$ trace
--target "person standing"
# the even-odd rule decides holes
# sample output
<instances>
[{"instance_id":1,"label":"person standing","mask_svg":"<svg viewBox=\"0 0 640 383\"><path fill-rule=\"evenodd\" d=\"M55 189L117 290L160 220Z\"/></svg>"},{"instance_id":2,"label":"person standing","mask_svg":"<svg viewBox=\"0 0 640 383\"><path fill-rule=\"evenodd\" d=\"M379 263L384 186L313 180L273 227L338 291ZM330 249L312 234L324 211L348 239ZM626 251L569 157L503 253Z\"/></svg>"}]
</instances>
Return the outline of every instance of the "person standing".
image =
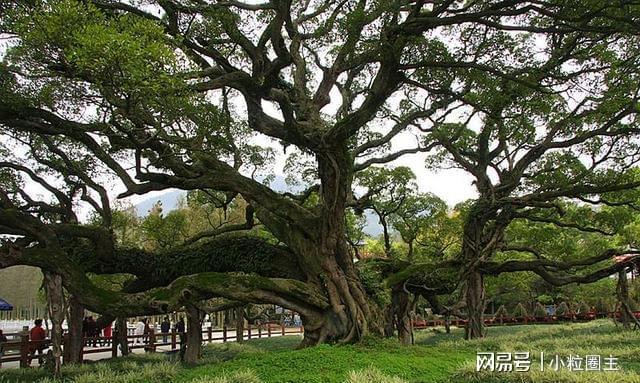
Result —
<instances>
[{"instance_id":1,"label":"person standing","mask_svg":"<svg viewBox=\"0 0 640 383\"><path fill-rule=\"evenodd\" d=\"M177 323L176 322L175 331L178 333L180 341L180 346L182 349L185 338L185 323L183 318L181 317Z\"/></svg>"},{"instance_id":2,"label":"person standing","mask_svg":"<svg viewBox=\"0 0 640 383\"><path fill-rule=\"evenodd\" d=\"M144 324L144 335L143 340L144 344L147 344L149 341L149 337L151 333L151 331L150 322L148 318L146 318L143 320Z\"/></svg>"},{"instance_id":3,"label":"person standing","mask_svg":"<svg viewBox=\"0 0 640 383\"><path fill-rule=\"evenodd\" d=\"M30 355L28 362L30 364L35 354L38 353L38 361L39 365L42 365L43 359L42 361L43 352L46 347L45 343L46 337L46 331L42 327L43 319L36 319L34 323L34 327L29 332L30 345L29 349Z\"/></svg>"},{"instance_id":4,"label":"person standing","mask_svg":"<svg viewBox=\"0 0 640 383\"><path fill-rule=\"evenodd\" d=\"M171 326L171 324L168 316L165 316L160 326L160 329L162 333L163 339L163 343L167 343L168 338L168 334L170 330Z\"/></svg>"},{"instance_id":5,"label":"person standing","mask_svg":"<svg viewBox=\"0 0 640 383\"><path fill-rule=\"evenodd\" d=\"M143 343L143 338L145 327L144 319L139 319L139 320L136 325L134 335L136 335L136 338L134 342L135 344Z\"/></svg>"},{"instance_id":6,"label":"person standing","mask_svg":"<svg viewBox=\"0 0 640 383\"><path fill-rule=\"evenodd\" d=\"M106 344L111 345L112 338L111 340L112 334L112 323L109 323L103 330L103 337L105 338L104 340Z\"/></svg>"},{"instance_id":7,"label":"person standing","mask_svg":"<svg viewBox=\"0 0 640 383\"><path fill-rule=\"evenodd\" d=\"M92 340L88 343L92 343L92 347L97 347L97 339L99 332L98 328L97 323L93 317L94 316L89 316L87 319L87 336Z\"/></svg>"}]
</instances>

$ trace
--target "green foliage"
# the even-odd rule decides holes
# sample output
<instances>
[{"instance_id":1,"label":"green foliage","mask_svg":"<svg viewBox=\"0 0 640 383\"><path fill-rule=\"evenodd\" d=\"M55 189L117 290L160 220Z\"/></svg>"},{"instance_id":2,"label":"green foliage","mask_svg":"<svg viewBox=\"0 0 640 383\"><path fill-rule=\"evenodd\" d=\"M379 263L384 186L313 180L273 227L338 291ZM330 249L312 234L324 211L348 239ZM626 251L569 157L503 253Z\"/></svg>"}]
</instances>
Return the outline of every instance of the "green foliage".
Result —
<instances>
[{"instance_id":1,"label":"green foliage","mask_svg":"<svg viewBox=\"0 0 640 383\"><path fill-rule=\"evenodd\" d=\"M313 184L318 182L318 177L315 158L309 154L296 150L287 156L283 169L285 176L285 182L290 186L297 186L308 187Z\"/></svg>"},{"instance_id":2,"label":"green foliage","mask_svg":"<svg viewBox=\"0 0 640 383\"><path fill-rule=\"evenodd\" d=\"M398 231L402 239L407 243L413 242L416 254L413 254L413 258L419 257L424 258L443 258L446 251L453 251L454 245L459 239L458 227L455 218L448 215L447 206L443 200L430 193L405 194L403 202L391 216L390 221L394 229Z\"/></svg>"},{"instance_id":3,"label":"green foliage","mask_svg":"<svg viewBox=\"0 0 640 383\"><path fill-rule=\"evenodd\" d=\"M534 306L533 316L539 318L548 316L547 315L546 307L539 302Z\"/></svg>"},{"instance_id":4,"label":"green foliage","mask_svg":"<svg viewBox=\"0 0 640 383\"><path fill-rule=\"evenodd\" d=\"M382 260L372 259L357 263L357 267L358 275L363 286L368 295L372 297L382 308L391 303L391 293L388 285L384 281L384 276L389 272L386 269L388 265L381 264Z\"/></svg>"},{"instance_id":5,"label":"green foliage","mask_svg":"<svg viewBox=\"0 0 640 383\"><path fill-rule=\"evenodd\" d=\"M509 314L505 305L500 305L496 311L494 316L497 318L504 318L509 316Z\"/></svg>"},{"instance_id":6,"label":"green foliage","mask_svg":"<svg viewBox=\"0 0 640 383\"><path fill-rule=\"evenodd\" d=\"M517 273L504 273L497 276L490 276L485 279L486 289L486 295L492 298L496 305L506 305L510 307L515 307L518 303L531 300L531 295L534 295L532 290L536 288L536 282L540 280L535 274L528 272L521 272ZM495 260L502 260L506 257L499 253Z\"/></svg>"},{"instance_id":7,"label":"green foliage","mask_svg":"<svg viewBox=\"0 0 640 383\"><path fill-rule=\"evenodd\" d=\"M185 111L184 106L191 96L186 95L184 81L173 75L179 70L177 57L165 38L163 28L153 21L126 14L106 15L90 3L66 0L57 2L43 2L33 8L25 7L21 16L15 19L11 29L20 33L21 43L8 54L10 61L25 66L25 70L34 74L47 75L51 73L49 69L38 62L64 63L67 67L61 70L79 73L93 82L96 91L109 92L119 98L126 98L136 107L142 107L164 112L167 119L175 120ZM37 98L52 106L57 104L59 99L75 99L81 107L81 87L78 83L52 78L48 80L43 76Z\"/></svg>"},{"instance_id":8,"label":"green foliage","mask_svg":"<svg viewBox=\"0 0 640 383\"><path fill-rule=\"evenodd\" d=\"M606 313L608 314L611 310L612 312L612 307L607 301L602 298L598 299L598 300L595 305L596 311L598 314L602 314Z\"/></svg>"},{"instance_id":9,"label":"green foliage","mask_svg":"<svg viewBox=\"0 0 640 383\"><path fill-rule=\"evenodd\" d=\"M293 256L286 249L271 245L262 240L252 237L226 235L186 247L178 248L156 255L154 272L160 275L170 276L179 274L188 275L190 270L200 270L207 269L224 271L228 270L250 272L258 272L265 276L296 277L297 266L291 262Z\"/></svg>"},{"instance_id":10,"label":"green foliage","mask_svg":"<svg viewBox=\"0 0 640 383\"><path fill-rule=\"evenodd\" d=\"M591 311L591 306L584 302L581 302L578 306L577 312L583 314Z\"/></svg>"},{"instance_id":11,"label":"green foliage","mask_svg":"<svg viewBox=\"0 0 640 383\"><path fill-rule=\"evenodd\" d=\"M135 210L133 206L129 206L122 209L117 209L112 212L112 228L119 244L125 247L132 247L138 245L140 242L140 231L139 229L140 221L136 214Z\"/></svg>"},{"instance_id":12,"label":"green foliage","mask_svg":"<svg viewBox=\"0 0 640 383\"><path fill-rule=\"evenodd\" d=\"M557 305L556 309L555 314L559 316L568 315L571 313L571 310L569 306L566 302L561 302L561 303Z\"/></svg>"},{"instance_id":13,"label":"green foliage","mask_svg":"<svg viewBox=\"0 0 640 383\"><path fill-rule=\"evenodd\" d=\"M550 297L552 296L545 294L541 294L543 295L539 295L536 299L537 302L546 305L548 305L553 303L553 297Z\"/></svg>"},{"instance_id":14,"label":"green foliage","mask_svg":"<svg viewBox=\"0 0 640 383\"><path fill-rule=\"evenodd\" d=\"M521 318L529 316L528 315L528 313L526 309L522 303L518 303L514 309L512 313L512 316L517 318Z\"/></svg>"},{"instance_id":15,"label":"green foliage","mask_svg":"<svg viewBox=\"0 0 640 383\"><path fill-rule=\"evenodd\" d=\"M458 283L458 274L459 270L455 267L443 267L439 263L429 262L423 262L421 263L409 264L400 270L390 275L386 278L385 283L390 286L400 283L406 280L410 279L413 284L429 286L433 286L437 289L442 290L442 293L453 291Z\"/></svg>"},{"instance_id":16,"label":"green foliage","mask_svg":"<svg viewBox=\"0 0 640 383\"><path fill-rule=\"evenodd\" d=\"M165 215L163 214L162 205L159 200L153 207L147 216L141 221L141 230L145 247L150 250L167 249L181 245L188 236L188 231L189 220L188 222L186 211L182 209L174 210Z\"/></svg>"}]
</instances>

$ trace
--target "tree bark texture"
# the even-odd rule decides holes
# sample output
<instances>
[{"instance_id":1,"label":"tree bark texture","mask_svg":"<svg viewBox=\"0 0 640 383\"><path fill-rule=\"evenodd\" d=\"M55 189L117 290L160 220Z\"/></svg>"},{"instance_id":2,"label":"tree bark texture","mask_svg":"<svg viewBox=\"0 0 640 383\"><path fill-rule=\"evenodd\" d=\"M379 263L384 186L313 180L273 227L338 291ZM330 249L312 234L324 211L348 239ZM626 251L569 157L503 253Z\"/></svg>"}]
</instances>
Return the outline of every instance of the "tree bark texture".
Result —
<instances>
[{"instance_id":1,"label":"tree bark texture","mask_svg":"<svg viewBox=\"0 0 640 383\"><path fill-rule=\"evenodd\" d=\"M201 355L202 343L202 325L203 313L196 307L192 305L187 305L186 308L187 317L186 340L186 350L184 353L184 362L187 363L192 364L197 362Z\"/></svg>"},{"instance_id":2,"label":"tree bark texture","mask_svg":"<svg viewBox=\"0 0 640 383\"><path fill-rule=\"evenodd\" d=\"M69 342L64 347L69 349L64 352L68 356L68 360L65 360L65 364L70 363L78 363L82 362L83 335L82 332L82 323L84 315L84 308L80 303L76 297L72 296L69 301L69 315L68 320Z\"/></svg>"},{"instance_id":3,"label":"tree bark texture","mask_svg":"<svg viewBox=\"0 0 640 383\"><path fill-rule=\"evenodd\" d=\"M63 332L62 325L65 315L65 300L61 276L44 271L44 284L46 292L49 318L52 322L52 326L50 335L52 344L53 356L53 373L55 377L61 377L62 351L62 340Z\"/></svg>"}]
</instances>

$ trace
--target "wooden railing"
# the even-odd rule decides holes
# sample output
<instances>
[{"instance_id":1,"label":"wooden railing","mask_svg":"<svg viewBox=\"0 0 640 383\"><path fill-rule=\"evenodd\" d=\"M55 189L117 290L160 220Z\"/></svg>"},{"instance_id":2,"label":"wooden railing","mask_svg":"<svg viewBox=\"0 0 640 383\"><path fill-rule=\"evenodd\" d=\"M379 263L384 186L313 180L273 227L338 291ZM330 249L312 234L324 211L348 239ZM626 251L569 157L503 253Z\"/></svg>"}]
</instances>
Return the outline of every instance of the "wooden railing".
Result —
<instances>
[{"instance_id":1,"label":"wooden railing","mask_svg":"<svg viewBox=\"0 0 640 383\"><path fill-rule=\"evenodd\" d=\"M47 349L50 345L50 339L39 341L30 341L28 335L21 333L4 334L15 339L2 343L4 352L0 359L0 367L3 363L14 362L20 362L20 367L28 367L31 359L38 359L39 355L32 353L34 349L42 348ZM158 347L169 346L172 351L180 347L180 333L174 331L167 333L156 332L152 329L150 333L143 335L127 335L129 349L143 349L154 353ZM261 325L249 325L243 330L243 340L298 334L304 333L303 327L288 327L278 324L269 323ZM98 336L84 338L81 358L87 354L111 352L111 356L115 358L118 354L118 345L113 336L109 337ZM202 339L204 343L236 341L235 328L229 328L225 326L221 329L215 329L208 327L202 330ZM63 352L64 344L69 342L69 334L65 333L63 339Z\"/></svg>"}]
</instances>

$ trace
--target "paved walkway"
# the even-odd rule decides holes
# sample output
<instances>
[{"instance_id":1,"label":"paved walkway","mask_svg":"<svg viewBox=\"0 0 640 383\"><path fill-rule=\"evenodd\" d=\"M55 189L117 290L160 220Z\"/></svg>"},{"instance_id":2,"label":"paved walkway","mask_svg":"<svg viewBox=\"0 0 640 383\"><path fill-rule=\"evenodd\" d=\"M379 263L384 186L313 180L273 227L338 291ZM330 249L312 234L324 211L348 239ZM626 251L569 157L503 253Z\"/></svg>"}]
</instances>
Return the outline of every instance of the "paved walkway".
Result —
<instances>
[{"instance_id":1,"label":"paved walkway","mask_svg":"<svg viewBox=\"0 0 640 383\"><path fill-rule=\"evenodd\" d=\"M84 360L97 361L103 359L111 358L111 350L103 352L86 354L84 356ZM19 362L11 362L3 363L0 369L0 376L2 369L11 368L19 368ZM235 331L229 330L227 333L227 342L236 342L236 336ZM166 345L164 346L156 346L156 352L164 352L171 351L171 345ZM133 349L131 353L138 354L143 354L145 351L141 348L137 349ZM205 340L203 344L216 343L223 343L223 340L215 340L211 342ZM283 334L274 331L270 337L279 337ZM33 360L31 368L38 368L37 360ZM300 336L303 334L293 333L289 333L284 336ZM252 340L258 339L258 334L253 333L251 341ZM85 350L95 349L93 347L85 347ZM161 335L157 335L157 340L162 340ZM267 334L264 332L262 338L267 338ZM206 339L207 335L205 332L202 336ZM246 331L245 333L245 339L248 341ZM214 332L214 338L218 335ZM119 356L121 356L119 352Z\"/></svg>"}]
</instances>

